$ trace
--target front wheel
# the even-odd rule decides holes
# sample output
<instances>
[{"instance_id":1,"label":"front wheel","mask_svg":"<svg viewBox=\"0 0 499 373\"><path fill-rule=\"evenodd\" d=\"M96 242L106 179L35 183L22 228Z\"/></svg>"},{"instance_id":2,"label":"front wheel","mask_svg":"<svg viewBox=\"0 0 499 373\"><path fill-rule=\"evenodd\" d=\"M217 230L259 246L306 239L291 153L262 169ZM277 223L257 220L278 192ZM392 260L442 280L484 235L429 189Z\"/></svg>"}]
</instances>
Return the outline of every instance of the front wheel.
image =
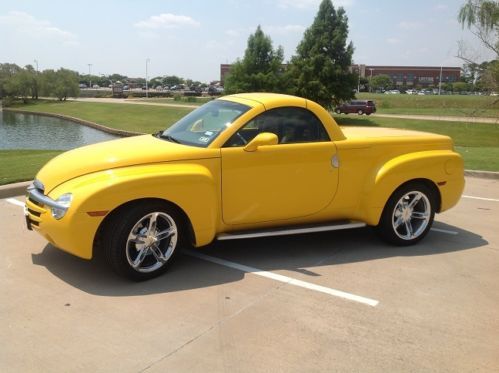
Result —
<instances>
[{"instance_id":1,"label":"front wheel","mask_svg":"<svg viewBox=\"0 0 499 373\"><path fill-rule=\"evenodd\" d=\"M114 271L123 276L136 281L151 279L163 273L174 258L183 237L183 226L177 211L165 204L157 202L146 202L127 207L114 217L104 234L103 241L107 260Z\"/></svg>"},{"instance_id":2,"label":"front wheel","mask_svg":"<svg viewBox=\"0 0 499 373\"><path fill-rule=\"evenodd\" d=\"M357 111L358 115L362 115L364 113L363 110L360 109Z\"/></svg>"},{"instance_id":3,"label":"front wheel","mask_svg":"<svg viewBox=\"0 0 499 373\"><path fill-rule=\"evenodd\" d=\"M403 186L396 190L392 195L385 206L379 223L377 227L379 233L385 240L393 244L404 246L415 244L423 238L428 232L433 222L435 213L435 197L430 189L422 183L415 182Z\"/></svg>"}]
</instances>

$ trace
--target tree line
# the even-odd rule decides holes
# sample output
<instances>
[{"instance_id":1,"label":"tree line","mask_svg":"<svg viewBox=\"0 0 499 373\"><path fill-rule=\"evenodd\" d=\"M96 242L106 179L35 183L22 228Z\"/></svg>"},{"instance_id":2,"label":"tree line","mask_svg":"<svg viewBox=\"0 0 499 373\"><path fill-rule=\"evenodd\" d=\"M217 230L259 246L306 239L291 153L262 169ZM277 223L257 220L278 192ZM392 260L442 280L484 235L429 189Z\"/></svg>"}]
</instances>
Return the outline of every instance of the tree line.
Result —
<instances>
[{"instance_id":1,"label":"tree line","mask_svg":"<svg viewBox=\"0 0 499 373\"><path fill-rule=\"evenodd\" d=\"M79 94L78 73L67 69L61 68L57 71L49 69L42 72L36 71L32 65L28 65L22 68L15 64L5 63L0 65L0 98L3 98L6 107L15 99L21 99L25 104L29 98L36 99L40 96L51 97L55 97L60 100L64 100L69 97L77 97Z\"/></svg>"}]
</instances>

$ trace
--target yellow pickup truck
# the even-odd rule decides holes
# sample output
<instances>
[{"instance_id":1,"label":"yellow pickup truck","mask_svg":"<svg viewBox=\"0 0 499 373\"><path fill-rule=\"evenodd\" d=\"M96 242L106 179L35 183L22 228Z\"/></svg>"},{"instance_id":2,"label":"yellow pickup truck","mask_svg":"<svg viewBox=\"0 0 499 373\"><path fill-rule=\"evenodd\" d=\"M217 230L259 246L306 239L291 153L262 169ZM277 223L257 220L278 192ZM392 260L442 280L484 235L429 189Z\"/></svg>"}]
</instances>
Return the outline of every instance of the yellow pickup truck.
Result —
<instances>
[{"instance_id":1,"label":"yellow pickup truck","mask_svg":"<svg viewBox=\"0 0 499 373\"><path fill-rule=\"evenodd\" d=\"M53 159L40 170L28 191L26 202L26 217L28 228L38 231L54 246L85 259L90 259L96 250L102 250L116 273L135 280L145 280L163 273L182 245L200 247L218 239L234 239L335 230L369 225L375 227L384 239L396 245L411 245L422 239L430 229L435 213L447 210L458 202L464 187L463 160L453 149L452 140L446 136L406 130L352 127L340 128L330 114L318 104L300 97L266 93L250 93L226 96L210 102L193 111L166 130L153 135L144 135L87 146L67 152Z\"/></svg>"}]
</instances>

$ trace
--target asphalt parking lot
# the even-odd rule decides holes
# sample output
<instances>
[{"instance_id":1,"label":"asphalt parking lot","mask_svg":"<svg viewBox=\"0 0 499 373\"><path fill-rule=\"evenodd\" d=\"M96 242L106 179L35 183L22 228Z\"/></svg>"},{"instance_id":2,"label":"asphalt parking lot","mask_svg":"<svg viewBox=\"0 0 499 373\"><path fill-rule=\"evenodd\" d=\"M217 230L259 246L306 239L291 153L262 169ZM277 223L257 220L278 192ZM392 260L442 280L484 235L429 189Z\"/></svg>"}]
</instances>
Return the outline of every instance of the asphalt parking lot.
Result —
<instances>
[{"instance_id":1,"label":"asphalt parking lot","mask_svg":"<svg viewBox=\"0 0 499 373\"><path fill-rule=\"evenodd\" d=\"M381 242L369 228L298 236L217 242L202 250L182 254L164 276L145 283L130 283L115 276L101 259L84 261L53 248L37 234L25 229L21 197L0 200L1 241L0 290L0 372L11 372L364 372L498 372L499 367L499 181L467 177L465 196L455 208L436 217L434 228L422 243L408 248L391 247Z\"/></svg>"}]
</instances>

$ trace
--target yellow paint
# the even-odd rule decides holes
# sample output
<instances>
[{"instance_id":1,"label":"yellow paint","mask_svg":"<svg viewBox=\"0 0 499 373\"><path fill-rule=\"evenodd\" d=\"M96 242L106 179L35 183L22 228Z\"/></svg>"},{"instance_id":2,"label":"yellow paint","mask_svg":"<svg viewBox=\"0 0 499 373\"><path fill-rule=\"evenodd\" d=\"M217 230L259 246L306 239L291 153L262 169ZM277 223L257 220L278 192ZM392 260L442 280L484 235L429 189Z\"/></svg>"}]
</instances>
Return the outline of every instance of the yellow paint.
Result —
<instances>
[{"instance_id":1,"label":"yellow paint","mask_svg":"<svg viewBox=\"0 0 499 373\"><path fill-rule=\"evenodd\" d=\"M441 200L440 211L444 211L457 203L464 187L463 164L461 157L453 151L452 140L445 136L413 131L377 128L339 127L329 113L316 103L297 97L264 93L254 93L229 96L220 98L250 106L249 110L231 124L206 148L176 144L147 135L113 141L84 147L64 153L51 161L36 175L45 186L45 193L54 200L66 193L73 193L73 201L66 215L58 221L52 217L49 208L37 206L28 201L27 206L40 214L40 218L30 214L31 220L41 222L36 230L57 247L83 258L91 259L95 234L105 216L89 216L90 211L112 211L129 202L147 198L166 200L178 206L188 216L194 232L196 247L208 244L220 233L238 230L322 222L340 219L356 219L376 226L386 202L396 188L408 181L418 179L434 184L446 182L438 188ZM284 106L295 106L309 109L322 121L332 141L312 143L276 144L275 135L263 134L255 146L223 147L224 143L239 129L256 116L267 110Z\"/></svg>"}]
</instances>

